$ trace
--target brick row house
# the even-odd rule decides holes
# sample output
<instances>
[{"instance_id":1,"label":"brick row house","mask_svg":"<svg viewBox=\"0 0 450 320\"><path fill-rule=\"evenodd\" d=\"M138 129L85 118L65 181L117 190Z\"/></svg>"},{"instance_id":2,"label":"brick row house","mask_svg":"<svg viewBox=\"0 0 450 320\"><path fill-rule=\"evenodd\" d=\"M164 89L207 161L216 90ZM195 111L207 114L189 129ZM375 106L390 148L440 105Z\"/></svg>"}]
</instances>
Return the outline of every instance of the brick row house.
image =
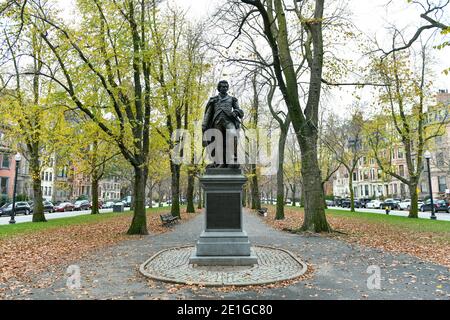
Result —
<instances>
[{"instance_id":1,"label":"brick row house","mask_svg":"<svg viewBox=\"0 0 450 320\"><path fill-rule=\"evenodd\" d=\"M75 167L68 165L59 165L53 156L49 162L48 166L44 167L41 173L41 186L44 200L48 200L56 203L64 201L73 201L82 196L91 199L91 183L90 178L80 173L77 173ZM12 199L15 174L15 152L9 148L4 140L4 136L0 128L0 198ZM26 155L23 155L18 169L17 188L16 195L21 195L33 200L32 178L30 174L30 167ZM123 184L117 177L108 177L100 181L99 186L100 201L113 201L121 199L121 191Z\"/></svg>"},{"instance_id":2,"label":"brick row house","mask_svg":"<svg viewBox=\"0 0 450 320\"><path fill-rule=\"evenodd\" d=\"M5 140L5 137L2 131L2 128L0 128L0 199L5 198L11 198L13 194L14 181L15 173L15 165L14 154L12 150L8 146Z\"/></svg>"},{"instance_id":3,"label":"brick row house","mask_svg":"<svg viewBox=\"0 0 450 320\"><path fill-rule=\"evenodd\" d=\"M427 124L435 123L437 122L446 124L443 129L443 135L436 137L433 142L429 147L432 154L431 165L431 173L433 196L436 198L450 198L450 123L449 119L450 109L450 94L445 90L441 90L436 94L436 99L440 106L438 109L427 112ZM389 197L405 199L409 197L409 191L408 186L392 176L384 174L378 167L375 159L371 159L362 156L352 177L354 192L356 198L385 198ZM333 194L337 197L349 197L350 193L348 188L349 178L347 171L342 167L335 174L333 178ZM407 178L408 172L405 156L400 146L394 146L390 151L392 165L397 174ZM419 185L419 197L422 199L429 195L428 184L428 175L427 177L426 166L423 171Z\"/></svg>"}]
</instances>

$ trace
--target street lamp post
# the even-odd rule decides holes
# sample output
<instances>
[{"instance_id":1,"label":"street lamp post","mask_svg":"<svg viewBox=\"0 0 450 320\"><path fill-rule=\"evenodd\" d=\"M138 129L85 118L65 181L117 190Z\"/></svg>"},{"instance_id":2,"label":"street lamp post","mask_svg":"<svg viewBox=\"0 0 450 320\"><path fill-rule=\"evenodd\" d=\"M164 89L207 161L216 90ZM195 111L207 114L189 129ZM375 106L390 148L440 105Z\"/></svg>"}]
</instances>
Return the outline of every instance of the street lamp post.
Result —
<instances>
[{"instance_id":1,"label":"street lamp post","mask_svg":"<svg viewBox=\"0 0 450 320\"><path fill-rule=\"evenodd\" d=\"M431 174L430 165L431 153L428 151L426 151L424 155L425 158L427 162L428 179L429 187L430 198L431 212L431 217L429 217L433 220L436 220L435 210L434 206L432 190L432 185Z\"/></svg>"},{"instance_id":2,"label":"street lamp post","mask_svg":"<svg viewBox=\"0 0 450 320\"><path fill-rule=\"evenodd\" d=\"M15 218L15 204L16 196L17 184L18 170L21 159L21 157L20 153L17 153L15 156L15 176L14 180L13 197L12 208L11 213L11 217L9 222L10 224L14 224L16 223Z\"/></svg>"}]
</instances>

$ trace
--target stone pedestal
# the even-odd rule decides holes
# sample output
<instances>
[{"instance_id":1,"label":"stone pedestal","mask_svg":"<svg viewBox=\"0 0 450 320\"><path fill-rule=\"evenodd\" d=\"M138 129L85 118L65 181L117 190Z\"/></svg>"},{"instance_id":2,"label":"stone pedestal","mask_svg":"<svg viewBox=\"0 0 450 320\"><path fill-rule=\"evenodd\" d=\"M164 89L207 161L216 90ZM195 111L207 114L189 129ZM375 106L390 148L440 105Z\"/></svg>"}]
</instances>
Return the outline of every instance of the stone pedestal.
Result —
<instances>
[{"instance_id":1,"label":"stone pedestal","mask_svg":"<svg viewBox=\"0 0 450 320\"><path fill-rule=\"evenodd\" d=\"M190 258L190 263L200 265L252 265L257 263L257 257L251 254L251 246L247 234L243 229L242 220L242 187L248 179L242 174L240 169L220 168L207 169L206 174L201 177L200 181L205 192L206 202L205 228L196 244L196 251Z\"/></svg>"}]
</instances>

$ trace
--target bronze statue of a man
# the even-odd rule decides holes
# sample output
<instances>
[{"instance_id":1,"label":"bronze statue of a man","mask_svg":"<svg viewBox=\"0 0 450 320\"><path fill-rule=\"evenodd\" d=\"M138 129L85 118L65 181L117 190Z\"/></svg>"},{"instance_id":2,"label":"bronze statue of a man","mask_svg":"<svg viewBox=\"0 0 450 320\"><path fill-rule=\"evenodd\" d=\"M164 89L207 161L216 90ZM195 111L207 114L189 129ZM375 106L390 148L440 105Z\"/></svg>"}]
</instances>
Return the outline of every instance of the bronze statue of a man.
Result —
<instances>
[{"instance_id":1,"label":"bronze statue of a man","mask_svg":"<svg viewBox=\"0 0 450 320\"><path fill-rule=\"evenodd\" d=\"M227 81L223 80L218 83L217 88L219 92L218 96L211 97L208 102L206 107L202 125L202 129L203 133L209 129L217 129L222 133L223 149L223 159L222 163L216 163L212 166L224 168L230 167L235 168L240 166L236 165L237 155L236 149L234 145L234 140L237 135L237 131L240 127L241 121L244 115L243 110L239 108L238 102L237 98L228 95L229 85ZM233 150L227 150L227 141L226 136L233 138ZM233 152L233 163L227 164L226 156L227 152Z\"/></svg>"}]
</instances>

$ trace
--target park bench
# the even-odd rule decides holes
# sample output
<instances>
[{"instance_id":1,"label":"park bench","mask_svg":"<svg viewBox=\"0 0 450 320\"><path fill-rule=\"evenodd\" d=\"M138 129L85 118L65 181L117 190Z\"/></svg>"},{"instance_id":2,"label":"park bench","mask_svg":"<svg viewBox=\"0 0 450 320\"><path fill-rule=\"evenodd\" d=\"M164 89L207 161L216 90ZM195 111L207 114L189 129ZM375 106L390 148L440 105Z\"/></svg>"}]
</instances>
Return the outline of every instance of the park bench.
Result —
<instances>
[{"instance_id":1,"label":"park bench","mask_svg":"<svg viewBox=\"0 0 450 320\"><path fill-rule=\"evenodd\" d=\"M265 216L267 212L268 209L264 207L262 208L257 210L258 214L262 216Z\"/></svg>"},{"instance_id":2,"label":"park bench","mask_svg":"<svg viewBox=\"0 0 450 320\"><path fill-rule=\"evenodd\" d=\"M171 224L175 222L179 219L179 217L173 216L169 213L170 214L161 214L160 216L162 223L162 224L166 226Z\"/></svg>"}]
</instances>

